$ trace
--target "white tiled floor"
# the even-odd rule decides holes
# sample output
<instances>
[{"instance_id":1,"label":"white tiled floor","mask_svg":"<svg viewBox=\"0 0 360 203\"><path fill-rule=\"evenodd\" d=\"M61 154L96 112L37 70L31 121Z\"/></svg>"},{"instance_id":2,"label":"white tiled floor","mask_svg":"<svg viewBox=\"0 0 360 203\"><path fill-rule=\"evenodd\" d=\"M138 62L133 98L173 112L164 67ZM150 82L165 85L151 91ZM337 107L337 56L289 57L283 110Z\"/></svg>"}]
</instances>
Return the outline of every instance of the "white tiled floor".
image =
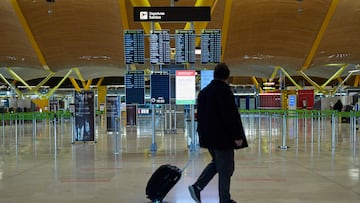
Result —
<instances>
[{"instance_id":1,"label":"white tiled floor","mask_svg":"<svg viewBox=\"0 0 360 203\"><path fill-rule=\"evenodd\" d=\"M122 127L120 153L114 155L114 135L105 133L104 122L97 125L97 143L71 143L71 127L70 122L58 123L55 141L53 127L46 122L38 122L36 136L33 136L32 123L19 124L15 130L15 125L0 126L0 203L67 203L143 203L150 202L145 195L145 186L153 171L162 164L168 163L183 167L190 158L191 161L181 179L166 197L164 201L170 203L193 203L186 186L193 183L203 168L209 162L209 156L205 149L191 152L187 148L187 137L183 129L177 129L177 134L165 134L162 129L157 129L156 139L158 148L156 153L150 153L151 137L151 126L149 121L143 121L136 127ZM282 120L264 118L260 120L255 116L245 116L243 120L250 144L249 148L236 151L236 170L232 180L232 197L239 202L256 203L356 203L360 202L360 186L359 135L355 141L354 135L349 132L349 123L342 123L336 130L335 148L331 148L331 128L329 120L321 122L308 120L287 120L286 144L289 148L283 151L277 147L282 146ZM202 193L202 203L218 203L216 178Z\"/></svg>"}]
</instances>

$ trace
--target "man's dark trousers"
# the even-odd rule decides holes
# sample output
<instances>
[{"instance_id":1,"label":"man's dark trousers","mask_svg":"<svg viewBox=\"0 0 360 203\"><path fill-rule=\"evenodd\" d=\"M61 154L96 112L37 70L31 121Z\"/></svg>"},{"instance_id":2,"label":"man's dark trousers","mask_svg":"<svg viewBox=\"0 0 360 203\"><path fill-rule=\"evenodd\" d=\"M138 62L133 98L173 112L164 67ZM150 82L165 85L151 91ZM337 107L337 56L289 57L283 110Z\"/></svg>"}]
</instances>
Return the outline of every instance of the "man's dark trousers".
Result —
<instances>
[{"instance_id":1,"label":"man's dark trousers","mask_svg":"<svg viewBox=\"0 0 360 203\"><path fill-rule=\"evenodd\" d=\"M219 191L220 203L226 203L230 202L230 181L234 171L234 149L226 149L222 150L216 149L208 149L208 150L212 157L212 160L206 167L202 172L198 179L194 184L202 190L211 180L218 172L219 178Z\"/></svg>"}]
</instances>

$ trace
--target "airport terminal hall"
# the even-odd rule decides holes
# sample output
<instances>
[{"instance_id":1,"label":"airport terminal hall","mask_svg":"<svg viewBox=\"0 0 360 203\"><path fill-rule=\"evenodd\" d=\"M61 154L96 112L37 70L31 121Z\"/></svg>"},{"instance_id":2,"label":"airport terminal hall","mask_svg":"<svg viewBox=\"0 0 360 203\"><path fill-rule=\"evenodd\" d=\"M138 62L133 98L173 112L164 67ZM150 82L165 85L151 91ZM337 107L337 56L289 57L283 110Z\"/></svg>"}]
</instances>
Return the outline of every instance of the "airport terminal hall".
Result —
<instances>
[{"instance_id":1,"label":"airport terminal hall","mask_svg":"<svg viewBox=\"0 0 360 203\"><path fill-rule=\"evenodd\" d=\"M0 203L243 203L360 203L360 0L0 0Z\"/></svg>"}]
</instances>

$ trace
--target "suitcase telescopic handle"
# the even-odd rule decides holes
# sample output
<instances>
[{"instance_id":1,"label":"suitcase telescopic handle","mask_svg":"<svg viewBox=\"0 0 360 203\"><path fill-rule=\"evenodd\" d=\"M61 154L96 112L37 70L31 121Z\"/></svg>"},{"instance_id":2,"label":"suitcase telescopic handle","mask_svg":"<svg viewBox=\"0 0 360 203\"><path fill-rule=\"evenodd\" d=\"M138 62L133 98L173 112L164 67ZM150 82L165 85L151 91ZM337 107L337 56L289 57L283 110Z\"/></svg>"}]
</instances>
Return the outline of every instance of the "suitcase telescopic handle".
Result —
<instances>
[{"instance_id":1,"label":"suitcase telescopic handle","mask_svg":"<svg viewBox=\"0 0 360 203\"><path fill-rule=\"evenodd\" d=\"M188 160L181 170L182 173L188 166L189 166L192 161L192 158L189 158Z\"/></svg>"}]
</instances>

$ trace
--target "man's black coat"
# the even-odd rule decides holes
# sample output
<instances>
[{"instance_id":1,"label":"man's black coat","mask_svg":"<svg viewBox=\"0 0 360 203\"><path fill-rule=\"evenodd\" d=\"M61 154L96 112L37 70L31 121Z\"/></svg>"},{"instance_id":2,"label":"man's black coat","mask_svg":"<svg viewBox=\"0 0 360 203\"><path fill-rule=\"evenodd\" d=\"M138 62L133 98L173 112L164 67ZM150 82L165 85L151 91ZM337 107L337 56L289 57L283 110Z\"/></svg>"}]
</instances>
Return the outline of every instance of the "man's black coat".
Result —
<instances>
[{"instance_id":1,"label":"man's black coat","mask_svg":"<svg viewBox=\"0 0 360 203\"><path fill-rule=\"evenodd\" d=\"M219 80L212 80L210 84L202 90L200 92L198 96L197 107L197 117L198 125L197 129L199 137L200 146L204 148L219 149L231 149L247 147L247 143L239 112L236 106L234 96L228 84ZM243 139L243 145L240 147L236 147L234 140Z\"/></svg>"}]
</instances>

